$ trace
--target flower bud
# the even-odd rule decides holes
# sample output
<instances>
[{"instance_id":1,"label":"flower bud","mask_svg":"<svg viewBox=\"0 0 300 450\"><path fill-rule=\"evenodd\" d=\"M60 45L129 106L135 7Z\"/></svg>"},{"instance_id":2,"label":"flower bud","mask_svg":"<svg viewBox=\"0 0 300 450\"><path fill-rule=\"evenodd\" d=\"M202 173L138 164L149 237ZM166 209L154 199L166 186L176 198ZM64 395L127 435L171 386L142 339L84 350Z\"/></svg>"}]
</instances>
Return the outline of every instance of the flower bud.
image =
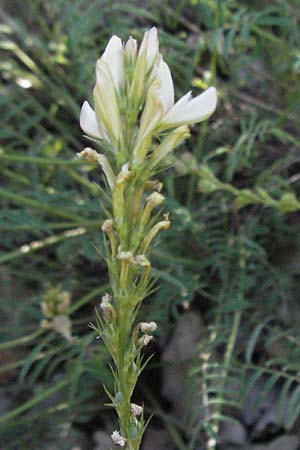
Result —
<instances>
[{"instance_id":1,"label":"flower bud","mask_svg":"<svg viewBox=\"0 0 300 450\"><path fill-rule=\"evenodd\" d=\"M113 220L109 219L108 219L104 221L101 228L103 232L108 234L112 232L113 230Z\"/></svg>"},{"instance_id":2,"label":"flower bud","mask_svg":"<svg viewBox=\"0 0 300 450\"><path fill-rule=\"evenodd\" d=\"M139 338L137 342L142 346L146 346L150 343L153 338L153 336L146 334L145 334L140 338Z\"/></svg>"},{"instance_id":3,"label":"flower bud","mask_svg":"<svg viewBox=\"0 0 300 450\"><path fill-rule=\"evenodd\" d=\"M136 417L141 415L143 411L143 410L142 406L136 405L138 404L131 403L130 407L132 416Z\"/></svg>"},{"instance_id":4,"label":"flower bud","mask_svg":"<svg viewBox=\"0 0 300 450\"><path fill-rule=\"evenodd\" d=\"M144 256L146 255L137 255L135 259L136 264L140 265L144 267L150 267L150 265L151 265L149 260Z\"/></svg>"},{"instance_id":5,"label":"flower bud","mask_svg":"<svg viewBox=\"0 0 300 450\"><path fill-rule=\"evenodd\" d=\"M149 196L147 197L146 201L146 205L143 212L141 219L141 226L144 227L149 221L152 210L157 206L158 206L164 202L165 198L165 197L158 192L154 192Z\"/></svg>"},{"instance_id":6,"label":"flower bud","mask_svg":"<svg viewBox=\"0 0 300 450\"><path fill-rule=\"evenodd\" d=\"M130 64L133 64L135 61L137 54L137 41L130 36L128 40L125 45L125 56L127 60Z\"/></svg>"},{"instance_id":7,"label":"flower bud","mask_svg":"<svg viewBox=\"0 0 300 450\"><path fill-rule=\"evenodd\" d=\"M114 444L118 445L122 447L125 447L126 443L126 439L122 436L120 435L119 431L114 431L111 436L112 440L113 440Z\"/></svg>"},{"instance_id":8,"label":"flower bud","mask_svg":"<svg viewBox=\"0 0 300 450\"><path fill-rule=\"evenodd\" d=\"M168 214L164 214L164 218L165 220L159 222L155 225L152 228L146 236L141 246L141 249L145 254L151 242L156 235L160 230L166 230L170 227L170 223L171 223L168 217Z\"/></svg>"},{"instance_id":9,"label":"flower bud","mask_svg":"<svg viewBox=\"0 0 300 450\"><path fill-rule=\"evenodd\" d=\"M153 322L141 322L140 325L140 329L143 333L147 333L156 331L157 327L157 325L156 323L152 321Z\"/></svg>"},{"instance_id":10,"label":"flower bud","mask_svg":"<svg viewBox=\"0 0 300 450\"><path fill-rule=\"evenodd\" d=\"M154 181L149 181L145 183L144 188L146 190L155 190L159 192L161 192L162 188L163 188L163 184L158 180L152 180Z\"/></svg>"},{"instance_id":11,"label":"flower bud","mask_svg":"<svg viewBox=\"0 0 300 450\"><path fill-rule=\"evenodd\" d=\"M177 128L164 138L160 145L153 151L152 155L152 159L154 166L159 165L164 158L177 147L186 139L190 136L189 127L184 125Z\"/></svg>"},{"instance_id":12,"label":"flower bud","mask_svg":"<svg viewBox=\"0 0 300 450\"><path fill-rule=\"evenodd\" d=\"M85 149L78 153L77 154L78 157L83 158L89 163L98 163L98 155L97 151L93 150L92 148L86 147Z\"/></svg>"},{"instance_id":13,"label":"flower bud","mask_svg":"<svg viewBox=\"0 0 300 450\"><path fill-rule=\"evenodd\" d=\"M111 189L112 189L115 183L115 176L113 172L112 168L108 160L105 155L101 154L100 154L91 148L88 147L79 153L77 153L77 156L82 157L84 157L88 163L98 163L102 168L102 169L105 174L108 183Z\"/></svg>"},{"instance_id":14,"label":"flower bud","mask_svg":"<svg viewBox=\"0 0 300 450\"><path fill-rule=\"evenodd\" d=\"M100 307L102 309L104 317L107 321L109 321L113 318L115 318L116 314L115 308L113 306L111 302L112 298L110 294L106 293L105 293L103 297L101 302Z\"/></svg>"},{"instance_id":15,"label":"flower bud","mask_svg":"<svg viewBox=\"0 0 300 450\"><path fill-rule=\"evenodd\" d=\"M119 251L117 258L128 263L135 263L135 261L133 257L133 255L131 251Z\"/></svg>"},{"instance_id":16,"label":"flower bud","mask_svg":"<svg viewBox=\"0 0 300 450\"><path fill-rule=\"evenodd\" d=\"M158 206L164 202L165 198L163 195L158 192L154 192L149 196L148 196L146 200L149 205L153 208L157 206Z\"/></svg>"}]
</instances>

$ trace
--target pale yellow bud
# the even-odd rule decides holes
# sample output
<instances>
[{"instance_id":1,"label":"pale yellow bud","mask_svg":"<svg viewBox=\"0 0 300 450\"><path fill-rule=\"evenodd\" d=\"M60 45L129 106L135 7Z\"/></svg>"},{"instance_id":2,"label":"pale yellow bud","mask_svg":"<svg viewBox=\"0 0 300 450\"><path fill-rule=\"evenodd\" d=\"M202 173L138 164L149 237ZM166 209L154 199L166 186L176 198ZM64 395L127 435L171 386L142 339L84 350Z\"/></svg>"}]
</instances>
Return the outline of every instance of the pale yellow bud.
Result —
<instances>
[{"instance_id":1,"label":"pale yellow bud","mask_svg":"<svg viewBox=\"0 0 300 450\"><path fill-rule=\"evenodd\" d=\"M51 327L51 322L49 320L45 320L45 319L41 321L40 324L41 328L47 330L45 329L50 329Z\"/></svg>"},{"instance_id":2,"label":"pale yellow bud","mask_svg":"<svg viewBox=\"0 0 300 450\"><path fill-rule=\"evenodd\" d=\"M145 238L142 244L141 248L144 253L146 252L151 242L160 230L167 230L170 226L170 222L167 214L164 215L165 219L165 220L159 222L155 225L153 227L149 232Z\"/></svg>"},{"instance_id":3,"label":"pale yellow bud","mask_svg":"<svg viewBox=\"0 0 300 450\"><path fill-rule=\"evenodd\" d=\"M162 142L153 152L151 156L153 163L154 167L160 164L163 159L186 139L190 137L190 134L188 126L184 125L179 127L172 131L169 135L164 138Z\"/></svg>"},{"instance_id":4,"label":"pale yellow bud","mask_svg":"<svg viewBox=\"0 0 300 450\"><path fill-rule=\"evenodd\" d=\"M104 318L109 321L111 319L116 317L116 312L111 302L112 298L110 294L107 293L106 292L102 298L102 300L100 306L103 312Z\"/></svg>"},{"instance_id":5,"label":"pale yellow bud","mask_svg":"<svg viewBox=\"0 0 300 450\"><path fill-rule=\"evenodd\" d=\"M150 343L153 338L153 336L146 334L145 334L140 338L139 338L137 342L142 346L146 346Z\"/></svg>"},{"instance_id":6,"label":"pale yellow bud","mask_svg":"<svg viewBox=\"0 0 300 450\"><path fill-rule=\"evenodd\" d=\"M51 318L53 315L53 310L52 305L46 302L42 302L41 305L42 312L45 317Z\"/></svg>"},{"instance_id":7,"label":"pale yellow bud","mask_svg":"<svg viewBox=\"0 0 300 450\"><path fill-rule=\"evenodd\" d=\"M152 208L158 206L164 202L165 198L163 195L158 192L154 192L149 196L148 196L146 200L148 204L152 206Z\"/></svg>"},{"instance_id":8,"label":"pale yellow bud","mask_svg":"<svg viewBox=\"0 0 300 450\"><path fill-rule=\"evenodd\" d=\"M144 209L141 219L141 226L144 227L148 222L150 218L151 213L153 209L161 204L162 204L165 199L165 197L158 192L154 192L149 196L147 197L146 202L146 206Z\"/></svg>"},{"instance_id":9,"label":"pale yellow bud","mask_svg":"<svg viewBox=\"0 0 300 450\"><path fill-rule=\"evenodd\" d=\"M104 221L101 228L104 233L108 233L108 234L112 232L113 230L113 220L109 219L108 219Z\"/></svg>"},{"instance_id":10,"label":"pale yellow bud","mask_svg":"<svg viewBox=\"0 0 300 450\"><path fill-rule=\"evenodd\" d=\"M157 327L157 325L156 323L152 321L153 322L141 322L140 325L140 330L144 333L148 333L156 331Z\"/></svg>"},{"instance_id":11,"label":"pale yellow bud","mask_svg":"<svg viewBox=\"0 0 300 450\"><path fill-rule=\"evenodd\" d=\"M135 261L133 257L133 255L131 251L122 251L118 253L117 258L128 263L135 263Z\"/></svg>"},{"instance_id":12,"label":"pale yellow bud","mask_svg":"<svg viewBox=\"0 0 300 450\"><path fill-rule=\"evenodd\" d=\"M94 164L98 163L98 155L97 151L96 151L91 148L88 147L78 153L77 154L78 157L83 158L89 163L94 163Z\"/></svg>"},{"instance_id":13,"label":"pale yellow bud","mask_svg":"<svg viewBox=\"0 0 300 450\"><path fill-rule=\"evenodd\" d=\"M163 188L163 184L158 180L152 180L154 181L149 181L145 183L144 188L146 190L155 190L159 192L161 192L162 188Z\"/></svg>"},{"instance_id":14,"label":"pale yellow bud","mask_svg":"<svg viewBox=\"0 0 300 450\"><path fill-rule=\"evenodd\" d=\"M66 291L62 291L58 296L58 299L59 303L57 309L59 314L65 314L67 311L70 305L70 301L71 297L70 293Z\"/></svg>"},{"instance_id":15,"label":"pale yellow bud","mask_svg":"<svg viewBox=\"0 0 300 450\"><path fill-rule=\"evenodd\" d=\"M101 154L100 154L91 148L88 147L79 153L77 153L77 156L82 157L84 157L87 162L90 163L97 163L101 166L103 171L105 174L108 183L111 189L112 189L115 183L115 176L111 166L108 160L105 155Z\"/></svg>"}]
</instances>

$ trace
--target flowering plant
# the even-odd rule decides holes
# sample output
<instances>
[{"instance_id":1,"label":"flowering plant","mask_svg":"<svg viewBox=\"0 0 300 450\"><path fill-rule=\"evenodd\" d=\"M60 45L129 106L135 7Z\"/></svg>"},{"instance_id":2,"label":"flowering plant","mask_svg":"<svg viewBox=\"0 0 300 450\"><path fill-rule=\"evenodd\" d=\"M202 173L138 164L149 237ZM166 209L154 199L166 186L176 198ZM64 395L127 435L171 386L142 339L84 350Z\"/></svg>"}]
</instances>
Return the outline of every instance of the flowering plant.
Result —
<instances>
[{"instance_id":1,"label":"flowering plant","mask_svg":"<svg viewBox=\"0 0 300 450\"><path fill-rule=\"evenodd\" d=\"M121 431L114 431L111 436L114 443L129 450L138 450L146 424L142 406L134 404L131 400L138 378L146 363L143 359L142 350L150 342L157 327L153 321L136 323L140 306L144 298L151 292L153 284L150 277L151 265L148 256L153 239L162 230L169 228L170 222L168 214L164 214L162 219L157 219L158 215L153 211L164 202L161 182L153 177L167 165L167 156L189 136L189 125L205 120L215 111L217 100L216 89L212 87L193 99L190 91L175 103L174 98L174 88L170 70L160 53L156 27L146 32L138 51L136 40L130 37L124 46L119 37L113 35L96 66L96 82L93 93L94 109L86 101L81 108L80 125L85 134L106 151L104 155L89 147L78 154L88 162L100 165L105 175L107 186L107 193L111 206L102 227L112 294L105 294L100 305L101 313L97 313L97 325L94 326L107 347L113 360L114 393L107 393L118 415Z\"/></svg>"}]
</instances>

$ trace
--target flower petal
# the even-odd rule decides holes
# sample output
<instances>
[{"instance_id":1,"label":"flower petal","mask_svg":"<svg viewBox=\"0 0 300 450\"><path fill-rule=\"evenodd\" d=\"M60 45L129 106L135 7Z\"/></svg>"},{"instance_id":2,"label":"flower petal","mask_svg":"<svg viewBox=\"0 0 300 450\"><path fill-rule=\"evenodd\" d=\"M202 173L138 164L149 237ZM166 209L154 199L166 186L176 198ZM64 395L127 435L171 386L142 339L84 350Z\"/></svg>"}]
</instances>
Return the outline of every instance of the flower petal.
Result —
<instances>
[{"instance_id":1,"label":"flower petal","mask_svg":"<svg viewBox=\"0 0 300 450\"><path fill-rule=\"evenodd\" d=\"M161 59L158 65L156 72L156 77L158 78L159 82L158 95L163 107L165 114L173 107L174 103L174 87L172 78L171 73L169 67L166 62Z\"/></svg>"},{"instance_id":2,"label":"flower petal","mask_svg":"<svg viewBox=\"0 0 300 450\"><path fill-rule=\"evenodd\" d=\"M140 47L139 54L140 55L146 54L147 69L148 70L152 67L159 53L159 44L157 35L157 31L156 27L152 27L150 30L145 33Z\"/></svg>"},{"instance_id":3,"label":"flower petal","mask_svg":"<svg viewBox=\"0 0 300 450\"><path fill-rule=\"evenodd\" d=\"M189 125L200 122L208 118L214 111L216 107L217 103L217 93L215 87L210 87L204 92L195 98L190 100L191 95L188 93L177 102L167 115L163 121L162 128L165 129L185 124Z\"/></svg>"},{"instance_id":4,"label":"flower petal","mask_svg":"<svg viewBox=\"0 0 300 450\"><path fill-rule=\"evenodd\" d=\"M93 109L92 109L87 101L85 101L82 106L80 114L80 125L84 133L89 136L98 139L103 139L103 137L100 131L97 121L96 115Z\"/></svg>"},{"instance_id":5,"label":"flower petal","mask_svg":"<svg viewBox=\"0 0 300 450\"><path fill-rule=\"evenodd\" d=\"M115 35L111 37L101 58L108 66L112 76L114 83L115 88L118 92L124 80L123 71L123 48L121 39Z\"/></svg>"},{"instance_id":6,"label":"flower petal","mask_svg":"<svg viewBox=\"0 0 300 450\"><path fill-rule=\"evenodd\" d=\"M94 100L96 115L99 121L103 123L111 142L116 146L119 144L122 133L120 113L115 89L111 73L107 64L101 59L97 61L96 72L96 76L97 78L94 90Z\"/></svg>"},{"instance_id":7,"label":"flower petal","mask_svg":"<svg viewBox=\"0 0 300 450\"><path fill-rule=\"evenodd\" d=\"M135 61L137 53L137 41L130 36L125 45L125 54L127 57L129 61Z\"/></svg>"}]
</instances>

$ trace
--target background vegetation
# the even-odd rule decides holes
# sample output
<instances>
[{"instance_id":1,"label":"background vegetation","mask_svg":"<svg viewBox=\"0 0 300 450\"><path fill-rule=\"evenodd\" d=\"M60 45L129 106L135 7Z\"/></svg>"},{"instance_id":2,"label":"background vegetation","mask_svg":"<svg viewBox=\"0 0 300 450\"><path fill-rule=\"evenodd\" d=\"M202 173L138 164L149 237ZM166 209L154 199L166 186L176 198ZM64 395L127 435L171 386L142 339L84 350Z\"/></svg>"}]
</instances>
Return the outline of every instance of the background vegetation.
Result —
<instances>
[{"instance_id":1,"label":"background vegetation","mask_svg":"<svg viewBox=\"0 0 300 450\"><path fill-rule=\"evenodd\" d=\"M1 449L71 449L73 440L84 436L86 448L92 448L93 431L113 427L113 419L100 385L111 383L105 350L87 324L94 319L94 308L108 287L105 265L97 250L102 247L100 227L103 215L99 200L102 177L74 157L87 143L79 127L79 107L92 89L94 81L94 64L112 33L125 38L130 34L139 39L146 28L158 26L162 52L171 67L178 97L192 88L196 94L211 84L218 86L219 108L209 122L193 129L193 138L177 152L163 181L172 227L157 244L152 257L159 288L146 302L142 316L158 322L159 334L149 353L156 352L135 395L144 399L149 413L156 413L151 426L167 430L169 448L184 450L204 449L209 437L215 440L220 421L241 420L249 431L253 425L244 419L245 401L255 387L251 412L257 411L275 388L276 400L271 406L279 422L278 434L295 429L300 414L299 251L299 199L300 5L298 0L223 1L195 0L122 2L102 0L9 0L1 2L1 124L0 139L1 189L1 286L0 403L3 414L0 419ZM171 399L163 395L161 388L168 364L163 355L174 330L188 308L191 319L196 316L202 323L198 330L195 359L187 347L189 373L189 395L198 401L188 401L177 420ZM53 328L46 329L39 326L43 318L41 303L51 296L56 299L61 292L70 292L71 300L67 313L72 325L72 341ZM262 439L269 440L275 432L267 429ZM248 441L256 439L249 433Z\"/></svg>"}]
</instances>

